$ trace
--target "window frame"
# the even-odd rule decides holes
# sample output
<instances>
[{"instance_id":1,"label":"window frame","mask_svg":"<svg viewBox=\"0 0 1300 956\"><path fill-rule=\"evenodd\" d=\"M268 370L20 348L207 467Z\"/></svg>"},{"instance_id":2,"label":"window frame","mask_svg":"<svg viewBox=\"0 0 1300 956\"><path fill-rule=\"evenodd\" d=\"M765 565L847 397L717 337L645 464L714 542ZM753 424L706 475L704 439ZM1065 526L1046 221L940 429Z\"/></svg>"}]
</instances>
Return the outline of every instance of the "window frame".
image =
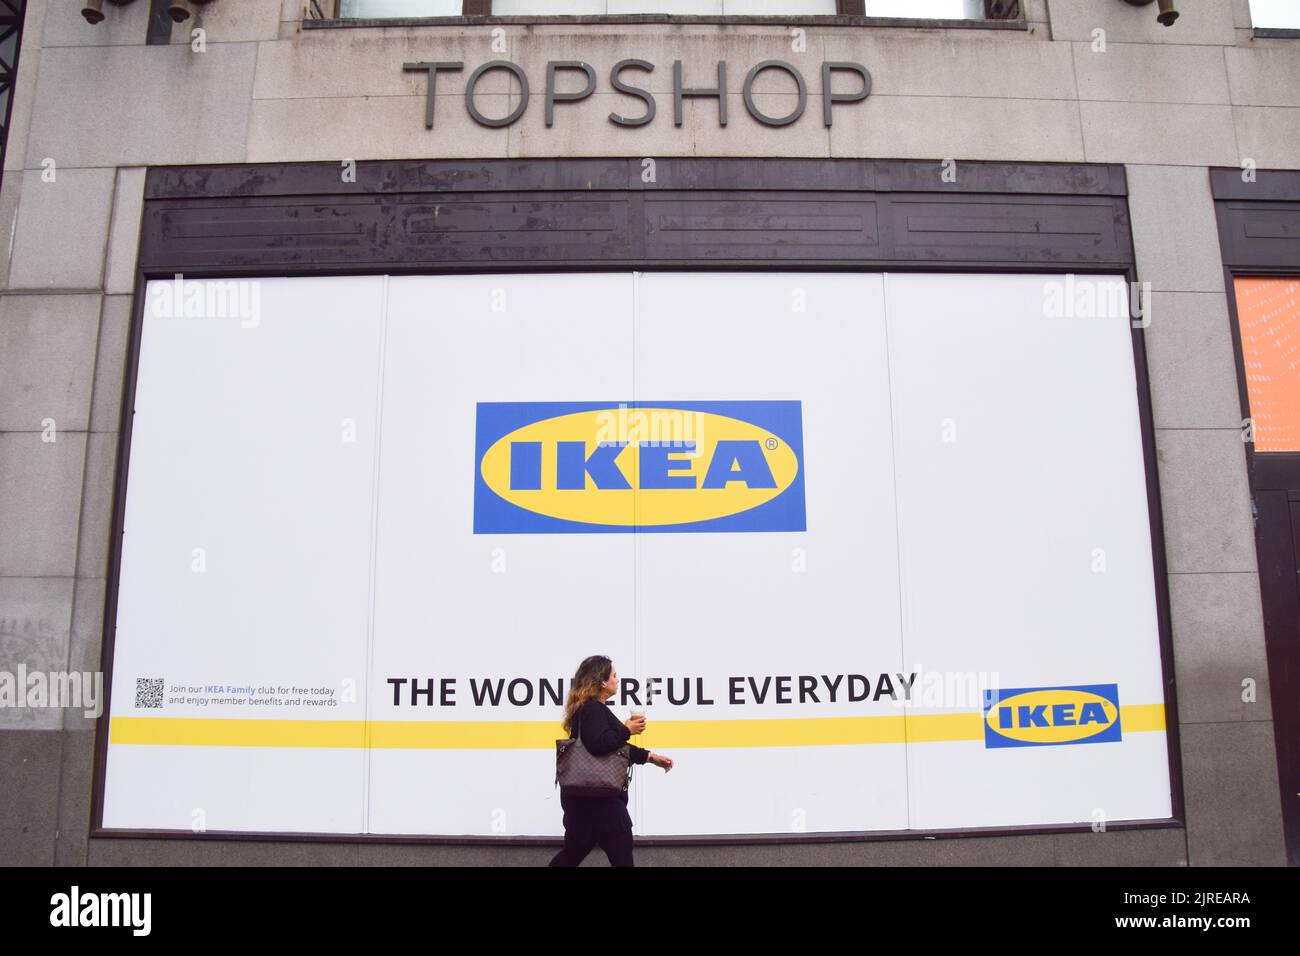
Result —
<instances>
[{"instance_id":1,"label":"window frame","mask_svg":"<svg viewBox=\"0 0 1300 956\"><path fill-rule=\"evenodd\" d=\"M492 0L462 0L462 13L458 16L394 17L357 18L341 16L342 0L313 0L309 10L319 10L323 15L302 20L304 27L379 26L385 27L454 24L476 22L532 24L545 23L567 24L582 23L653 23L674 22L740 24L784 24L917 27L926 28L1029 29L1021 0L1016 18L992 19L987 15L991 6L1000 0L984 0L986 16L981 19L914 18L867 16L865 12L865 0L836 0L836 14L740 15L691 15L658 13L579 15L550 14L496 16L491 13Z\"/></svg>"},{"instance_id":2,"label":"window frame","mask_svg":"<svg viewBox=\"0 0 1300 956\"><path fill-rule=\"evenodd\" d=\"M1252 37L1265 38L1300 39L1300 23L1295 27L1270 27L1256 25L1254 18L1254 11L1250 9L1251 3L1247 1L1247 13L1250 18Z\"/></svg>"},{"instance_id":3,"label":"window frame","mask_svg":"<svg viewBox=\"0 0 1300 956\"><path fill-rule=\"evenodd\" d=\"M15 14L0 14L0 35L6 39L13 37L12 63L7 63L0 59L0 89L8 93L6 101L0 112L0 180L3 180L3 162L8 156L10 130L12 125L14 104L23 37L27 0L18 0L11 5L18 7Z\"/></svg>"},{"instance_id":4,"label":"window frame","mask_svg":"<svg viewBox=\"0 0 1300 956\"><path fill-rule=\"evenodd\" d=\"M1299 792L1296 755L1300 742L1300 705L1295 690L1300 669L1300 651L1287 624L1288 601L1294 598L1281 586L1287 556L1294 557L1286 517L1300 483L1300 451L1277 450L1259 451L1253 441L1242 440L1253 519L1264 637L1285 850L1289 866L1300 864L1300 805L1289 795ZM1300 272L1289 237L1300 220L1300 170L1256 169L1252 178L1245 180L1239 167L1209 167L1209 180L1218 229L1226 301L1241 422L1253 421L1236 285L1237 278L1298 278ZM1300 29L1288 33L1300 38Z\"/></svg>"},{"instance_id":5,"label":"window frame","mask_svg":"<svg viewBox=\"0 0 1300 956\"><path fill-rule=\"evenodd\" d=\"M148 167L121 402L102 631L105 705L96 725L90 838L398 843L439 845L558 846L559 836L411 834L358 834L122 829L105 828L103 814L126 494L147 282L184 273L187 279L290 276L661 271L755 271L1056 273L1123 275L1130 284L1138 280L1123 164L967 161L959 182L943 182L935 161L809 158L668 157L658 160L656 182L642 181L640 159L624 157L359 161L356 181L344 183L334 162ZM1107 824L1107 831L1186 828L1178 687L1175 679L1168 571L1144 325L1133 323L1131 335L1145 470L1159 649L1165 688L1165 729L1172 816ZM639 838L640 846L848 843L1091 832L1092 822L931 830L689 835ZM547 216L531 217L506 250L486 250L476 232L457 228L454 216L435 220L435 210L456 203L483 204L498 216L513 205L543 205L557 213L594 201L613 210L597 238L573 229L553 229ZM855 223L853 238L840 244L814 243L799 238L819 229L809 218L830 213ZM690 226L667 238L657 226L656 203L681 211ZM1041 233L1038 226L1045 214L1080 224L1077 230ZM447 242L419 242L432 222ZM933 244L925 236L936 228L959 240ZM320 233L304 232L310 217L329 226ZM905 214L909 208L925 209L927 224ZM213 242L217 235L238 235L238 242Z\"/></svg>"}]
</instances>

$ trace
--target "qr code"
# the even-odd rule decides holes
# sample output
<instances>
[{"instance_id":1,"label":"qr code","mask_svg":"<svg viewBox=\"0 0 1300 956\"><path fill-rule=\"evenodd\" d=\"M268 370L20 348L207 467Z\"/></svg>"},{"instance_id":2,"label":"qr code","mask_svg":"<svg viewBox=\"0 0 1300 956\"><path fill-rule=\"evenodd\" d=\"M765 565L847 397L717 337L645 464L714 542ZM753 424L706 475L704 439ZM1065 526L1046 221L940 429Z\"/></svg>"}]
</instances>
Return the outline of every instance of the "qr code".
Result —
<instances>
[{"instance_id":1,"label":"qr code","mask_svg":"<svg viewBox=\"0 0 1300 956\"><path fill-rule=\"evenodd\" d=\"M163 704L163 678L137 678L136 683L135 708L161 708Z\"/></svg>"}]
</instances>

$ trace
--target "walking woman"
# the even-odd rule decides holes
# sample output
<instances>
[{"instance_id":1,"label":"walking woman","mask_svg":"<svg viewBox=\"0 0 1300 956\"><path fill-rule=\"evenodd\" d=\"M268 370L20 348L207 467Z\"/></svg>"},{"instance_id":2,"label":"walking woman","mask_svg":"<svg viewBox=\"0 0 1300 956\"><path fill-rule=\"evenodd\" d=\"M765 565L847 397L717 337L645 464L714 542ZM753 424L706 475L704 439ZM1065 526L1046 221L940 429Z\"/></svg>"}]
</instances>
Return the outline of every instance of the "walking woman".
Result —
<instances>
[{"instance_id":1,"label":"walking woman","mask_svg":"<svg viewBox=\"0 0 1300 956\"><path fill-rule=\"evenodd\" d=\"M581 735L582 744L594 757L611 753L646 728L644 715L620 721L605 702L618 691L618 676L610 658L594 654L580 664L571 684L566 703L563 724L571 738L576 725ZM560 800L564 813L565 842L563 847L550 862L549 867L577 866L597 844L605 851L611 866L634 866L632 822L627 809L628 794L625 789L620 796L578 796L566 794L562 786ZM653 764L668 772L674 763L670 758L630 744L630 761L634 764Z\"/></svg>"}]
</instances>

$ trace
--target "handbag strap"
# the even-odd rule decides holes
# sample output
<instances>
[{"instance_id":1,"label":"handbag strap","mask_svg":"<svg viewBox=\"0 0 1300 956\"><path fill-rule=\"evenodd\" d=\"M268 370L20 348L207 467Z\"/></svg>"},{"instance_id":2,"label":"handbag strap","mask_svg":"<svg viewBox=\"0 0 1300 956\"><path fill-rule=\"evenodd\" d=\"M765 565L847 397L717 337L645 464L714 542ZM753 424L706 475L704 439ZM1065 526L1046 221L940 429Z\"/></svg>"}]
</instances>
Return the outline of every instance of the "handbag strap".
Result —
<instances>
[{"instance_id":1,"label":"handbag strap","mask_svg":"<svg viewBox=\"0 0 1300 956\"><path fill-rule=\"evenodd\" d=\"M576 742L580 741L580 708L574 714L575 729L572 737L570 738ZM559 787L559 782L558 778L559 774L557 762L557 772L554 786Z\"/></svg>"},{"instance_id":2,"label":"handbag strap","mask_svg":"<svg viewBox=\"0 0 1300 956\"><path fill-rule=\"evenodd\" d=\"M628 765L626 775L625 790L630 785L633 775L633 770L635 765L629 754ZM580 729L580 720L581 706L577 712L577 723ZM580 730L574 733L577 739Z\"/></svg>"}]
</instances>

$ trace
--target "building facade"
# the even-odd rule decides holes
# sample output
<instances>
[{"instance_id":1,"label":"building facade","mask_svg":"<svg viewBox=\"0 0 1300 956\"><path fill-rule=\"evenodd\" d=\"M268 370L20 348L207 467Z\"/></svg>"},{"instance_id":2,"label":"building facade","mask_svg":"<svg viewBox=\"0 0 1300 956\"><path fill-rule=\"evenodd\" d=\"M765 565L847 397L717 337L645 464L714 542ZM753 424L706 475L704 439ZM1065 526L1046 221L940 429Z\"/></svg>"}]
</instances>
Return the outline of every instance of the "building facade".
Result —
<instances>
[{"instance_id":1,"label":"building facade","mask_svg":"<svg viewBox=\"0 0 1300 956\"><path fill-rule=\"evenodd\" d=\"M131 530L165 525L168 488L228 488L201 456L237 418L157 417L186 392L163 371L221 346L166 352L164 327L150 337L145 299L171 283L241 281L318 313L340 348L402 349L354 334L330 309L384 309L383 335L411 349L454 349L469 369L498 339L423 339L392 310L463 294L443 282L509 275L515 298L549 302L548 278L575 276L555 312L598 330L626 291L631 347L656 350L654 319L717 294L716 314L765 315L726 275L795 273L843 307L880 291L882 329L987 296L1037 296L1044 278L1110 277L1129 309L1123 381L1094 369L1098 394L1120 382L1123 399L1097 431L1126 427L1136 485L1097 497L1136 503L1140 594L1115 613L1150 614L1143 653L1152 692L1127 729L1148 730L1161 811L1019 816L991 801L966 815L913 796L878 825L709 826L688 831L636 797L640 862L658 864L1286 865L1300 862L1300 732L1296 578L1300 443L1295 334L1300 292L1300 26L1249 0L1181 0L1174 23L1123 0L1049 0L953 5L949 18L873 16L870 4L572 4L217 0L189 5L178 23L163 2L108 3L93 25L74 6L30 0L17 41L0 200L0 614L0 669L23 696L16 674L103 673L105 692L155 644L120 633L183 591L150 568ZM0 860L17 864L292 863L541 864L558 847L558 807L550 835L508 822L356 829L325 814L242 826L168 824L124 804L187 766L174 722L151 739L120 692L101 716L15 700L0 708ZM1047 484L1054 407L1068 398L1025 381L1026 432L997 482L1068 525L1075 486ZM335 356L297 339L257 360L316 401L353 387L329 376ZM628 636L624 677L660 666L650 636L673 628L645 616ZM681 760L662 788L687 774L691 755L729 746L690 741L698 720L649 745ZM490 511L474 498L474 533L572 531ZM766 513L760 531L806 531L827 514L808 485L808 514ZM735 802L770 785L742 761L713 789ZM361 744L335 739L289 745L366 756L365 778L376 787L368 709ZM1029 369L1044 358L1011 327L990 350ZM520 397L504 384L498 392L418 392L427 400L499 402ZM550 357L560 378L621 355L616 342L595 346L587 365ZM273 372L248 360L227 382L254 395ZM655 276L691 272L710 282L680 301ZM957 373L919 343L913 366L889 352L900 382L924 362ZM409 670L367 664L362 698ZM943 590L904 604L902 627L919 626ZM813 352L867 354L872 345L828 334ZM388 352L386 386L429 377ZM208 740L198 756L258 749L229 735ZM720 364L747 353L731 339L697 346ZM1098 748L1042 748L1041 784L1064 772L1043 753L1101 753ZM439 425L437 413L407 406L406 429ZM332 508L360 487L320 478ZM549 724L533 735L530 754L547 767ZM417 754L458 745L423 739L391 747ZM922 759L893 768L919 793ZM810 484L818 432L804 406ZM968 563L1000 546L963 539ZM797 399L779 386L734 400ZM972 280L935 299L939 275ZM631 535L683 545L710 535ZM480 405L478 475L490 435ZM1090 386L1087 368L1067 386L1075 399ZM1106 680L1106 666L1082 673L1075 686ZM537 385L533 403L568 396ZM319 541L349 542L346 522ZM494 538L516 563L524 546ZM205 655L209 683L224 660ZM1062 671L1033 688L1070 683Z\"/></svg>"}]
</instances>

